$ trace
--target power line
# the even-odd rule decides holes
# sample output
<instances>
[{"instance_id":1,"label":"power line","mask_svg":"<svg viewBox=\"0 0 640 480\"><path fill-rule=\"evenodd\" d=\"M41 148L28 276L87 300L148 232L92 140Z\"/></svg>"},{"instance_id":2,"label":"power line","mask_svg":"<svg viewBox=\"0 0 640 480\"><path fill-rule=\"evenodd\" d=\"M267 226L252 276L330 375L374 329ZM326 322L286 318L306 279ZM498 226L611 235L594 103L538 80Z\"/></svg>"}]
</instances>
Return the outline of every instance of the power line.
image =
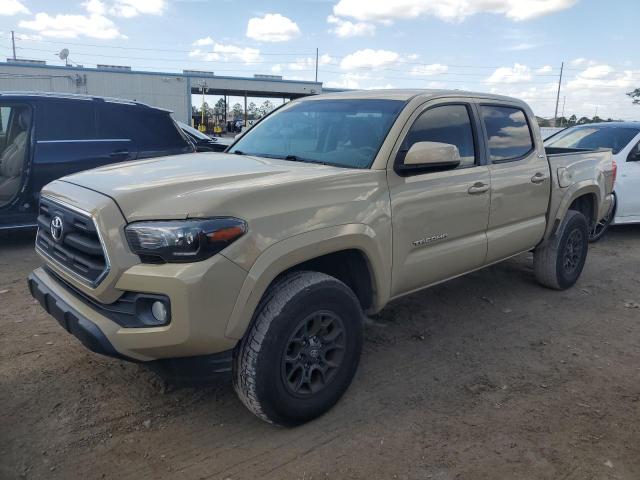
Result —
<instances>
[{"instance_id":1,"label":"power line","mask_svg":"<svg viewBox=\"0 0 640 480\"><path fill-rule=\"evenodd\" d=\"M101 54L85 52L74 52L74 58L82 59L86 57L92 57L107 58L125 60L156 60L164 62L176 63L195 63L212 65L215 61L198 59L158 58ZM486 75L482 73L450 72L450 71L427 74L413 73L409 70L409 74L418 78L421 77L429 78L443 76L483 77ZM276 61L236 61L220 60L227 65L273 65L283 63ZM357 66L351 70L378 71L390 71L394 72L407 73L406 69L387 67ZM21 50L41 52L51 52L48 50L30 47L17 47ZM529 75L535 78L554 77L558 76L554 74L536 74L534 73ZM310 64L308 69L303 68L297 64L296 68L290 68L290 70L303 71L313 71L313 67ZM428 64L409 63L401 62L400 65L420 65L427 66ZM511 74L506 73L502 76L509 77L515 77L521 75L516 73ZM323 65L339 66L341 64L334 62L330 62ZM323 72L338 73L343 73L323 69ZM155 67L136 67L139 68L157 68ZM241 71L239 70L225 70L228 71Z\"/></svg>"},{"instance_id":2,"label":"power line","mask_svg":"<svg viewBox=\"0 0 640 480\"><path fill-rule=\"evenodd\" d=\"M17 40L31 42L44 43L56 45L90 47L98 48L162 52L189 53L193 52L193 48L189 50L141 47L135 47L115 45L106 45L78 42L57 41L31 38L21 39L18 36ZM316 52L264 52L260 51L259 55L270 56L305 56L312 59ZM483 69L490 69L505 68L505 65L469 65L447 64L446 66L454 68ZM401 60L401 64L421 66L428 66L438 62L430 63ZM565 67L564 71L581 71L590 66L584 67ZM330 55L332 59L344 59L351 54L345 55ZM614 68L624 68L629 69L629 65L614 65L606 64ZM530 68L534 70L546 67L549 65L531 66ZM551 73L550 76L558 76ZM203 53L211 53L206 51Z\"/></svg>"}]
</instances>

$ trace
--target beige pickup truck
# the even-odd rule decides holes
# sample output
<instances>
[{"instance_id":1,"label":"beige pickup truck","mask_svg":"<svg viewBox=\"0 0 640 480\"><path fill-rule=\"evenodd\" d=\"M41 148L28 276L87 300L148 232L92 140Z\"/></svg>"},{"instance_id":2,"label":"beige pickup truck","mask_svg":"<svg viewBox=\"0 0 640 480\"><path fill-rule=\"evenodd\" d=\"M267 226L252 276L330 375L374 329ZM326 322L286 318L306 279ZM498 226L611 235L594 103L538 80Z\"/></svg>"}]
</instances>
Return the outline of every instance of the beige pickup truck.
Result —
<instances>
[{"instance_id":1,"label":"beige pickup truck","mask_svg":"<svg viewBox=\"0 0 640 480\"><path fill-rule=\"evenodd\" d=\"M587 257L589 227L608 211L615 174L610 151L545 150L533 114L526 104L513 98L456 91L388 90L323 95L292 101L270 114L237 139L226 153L186 154L100 168L53 181L42 190L36 248L45 263L28 277L31 293L60 324L94 352L147 364L172 380L191 381L229 374L242 402L256 415L275 424L293 426L321 415L340 399L356 372L363 340L363 316L380 311L388 301L528 251L534 251L534 276L546 287L565 290L577 281Z\"/></svg>"}]
</instances>

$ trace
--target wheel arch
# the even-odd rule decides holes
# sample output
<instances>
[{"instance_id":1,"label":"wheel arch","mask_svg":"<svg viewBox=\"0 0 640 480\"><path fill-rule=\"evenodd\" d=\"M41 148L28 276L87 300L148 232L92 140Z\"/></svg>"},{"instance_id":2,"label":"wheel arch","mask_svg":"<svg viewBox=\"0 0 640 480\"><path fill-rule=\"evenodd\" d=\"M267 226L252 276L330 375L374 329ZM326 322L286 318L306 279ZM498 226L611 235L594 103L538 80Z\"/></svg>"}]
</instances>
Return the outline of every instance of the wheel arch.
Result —
<instances>
[{"instance_id":1,"label":"wheel arch","mask_svg":"<svg viewBox=\"0 0 640 480\"><path fill-rule=\"evenodd\" d=\"M578 182L569 187L562 197L554 214L552 213L549 218L549 223L544 240L548 240L557 230L570 209L578 210L586 216L590 225L594 222L596 218L600 213L600 207L602 200L602 192L599 184L588 182Z\"/></svg>"},{"instance_id":2,"label":"wheel arch","mask_svg":"<svg viewBox=\"0 0 640 480\"><path fill-rule=\"evenodd\" d=\"M354 291L365 311L379 311L388 300L390 293L390 264L382 249L383 242L378 239L373 229L363 224L350 224L321 229L294 236L276 243L262 253L251 268L238 295L226 328L226 337L237 339L241 339L249 326L260 301L267 289L282 275L294 270L307 270L320 271L335 277L347 284Z\"/></svg>"}]
</instances>

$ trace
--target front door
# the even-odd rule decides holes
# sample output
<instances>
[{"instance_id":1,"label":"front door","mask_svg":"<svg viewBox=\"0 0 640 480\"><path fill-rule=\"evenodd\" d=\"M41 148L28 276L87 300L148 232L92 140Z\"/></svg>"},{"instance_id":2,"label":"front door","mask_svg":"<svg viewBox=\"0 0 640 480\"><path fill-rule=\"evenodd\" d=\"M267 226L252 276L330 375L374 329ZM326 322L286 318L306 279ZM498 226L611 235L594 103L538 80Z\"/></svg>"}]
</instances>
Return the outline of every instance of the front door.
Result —
<instances>
[{"instance_id":1,"label":"front door","mask_svg":"<svg viewBox=\"0 0 640 480\"><path fill-rule=\"evenodd\" d=\"M491 206L487 233L488 241L487 263L491 263L530 249L540 242L545 232L551 184L549 165L542 145L536 146L533 134L524 110L518 104L485 104L479 102L479 111L482 122L490 165L491 183Z\"/></svg>"},{"instance_id":2,"label":"front door","mask_svg":"<svg viewBox=\"0 0 640 480\"><path fill-rule=\"evenodd\" d=\"M444 171L434 171L405 176L399 174L391 167L388 172L392 211L393 241L392 296L397 296L461 274L480 267L485 263L487 244L486 232L490 205L490 178L488 167L482 163L481 145L478 141L475 115L470 103L456 99L452 101L441 100L427 103L415 111L401 135L402 141L394 155L396 164L403 162L404 156L413 143L424 141L447 143L455 145L460 153L461 163L456 169Z\"/></svg>"}]
</instances>

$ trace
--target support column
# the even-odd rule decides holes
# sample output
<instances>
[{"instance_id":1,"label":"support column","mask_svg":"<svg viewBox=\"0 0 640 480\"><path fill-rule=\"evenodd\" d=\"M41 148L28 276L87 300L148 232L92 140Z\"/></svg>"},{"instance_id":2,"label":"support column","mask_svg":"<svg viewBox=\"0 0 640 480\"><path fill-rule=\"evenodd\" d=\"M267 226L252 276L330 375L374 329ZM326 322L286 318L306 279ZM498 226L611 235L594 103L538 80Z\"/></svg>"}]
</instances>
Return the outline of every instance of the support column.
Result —
<instances>
[{"instance_id":1,"label":"support column","mask_svg":"<svg viewBox=\"0 0 640 480\"><path fill-rule=\"evenodd\" d=\"M245 92L244 97L244 125L246 128L247 124L247 92Z\"/></svg>"}]
</instances>

